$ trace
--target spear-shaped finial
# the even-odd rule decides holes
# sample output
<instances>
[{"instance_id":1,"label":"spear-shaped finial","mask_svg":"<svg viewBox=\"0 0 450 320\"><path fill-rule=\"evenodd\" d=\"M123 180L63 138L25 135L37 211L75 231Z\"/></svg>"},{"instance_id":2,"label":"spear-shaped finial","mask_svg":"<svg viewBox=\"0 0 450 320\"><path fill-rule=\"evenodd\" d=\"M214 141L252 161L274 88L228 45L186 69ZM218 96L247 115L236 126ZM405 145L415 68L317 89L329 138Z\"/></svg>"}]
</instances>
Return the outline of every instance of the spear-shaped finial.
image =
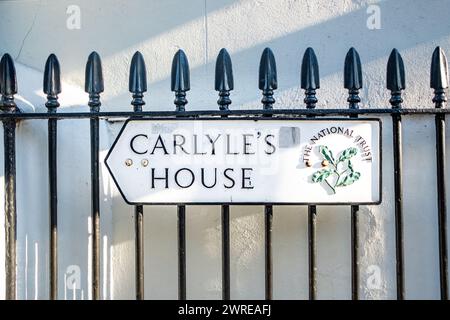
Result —
<instances>
[{"instance_id":1,"label":"spear-shaped finial","mask_svg":"<svg viewBox=\"0 0 450 320\"><path fill-rule=\"evenodd\" d=\"M171 79L171 89L175 94L175 98L174 103L176 106L176 111L185 111L185 106L188 102L186 98L186 91L190 91L190 74L188 60L186 55L183 50L179 49L176 53L174 57L172 62Z\"/></svg>"},{"instance_id":2,"label":"spear-shaped finial","mask_svg":"<svg viewBox=\"0 0 450 320\"><path fill-rule=\"evenodd\" d=\"M359 96L359 89L361 89L363 84L362 81L362 70L360 58L358 52L352 47L348 52L345 59L344 74L344 86L347 90L348 88L349 96L347 100L351 109L358 109L358 104L361 100Z\"/></svg>"},{"instance_id":3,"label":"spear-shaped finial","mask_svg":"<svg viewBox=\"0 0 450 320\"><path fill-rule=\"evenodd\" d=\"M393 49L389 57L387 67L387 78L386 76L387 84L387 89L391 91L391 97L389 101L393 108L400 108L403 101L401 95L401 91L405 89L405 72L403 60L397 49Z\"/></svg>"},{"instance_id":4,"label":"spear-shaped finial","mask_svg":"<svg viewBox=\"0 0 450 320\"><path fill-rule=\"evenodd\" d=\"M43 82L43 92L47 95L47 99L46 106L50 112L55 112L60 105L58 101L58 94L61 93L60 68L60 64L55 54L50 54L46 62L45 66Z\"/></svg>"},{"instance_id":5,"label":"spear-shaped finial","mask_svg":"<svg viewBox=\"0 0 450 320\"><path fill-rule=\"evenodd\" d=\"M142 106L146 104L143 99L143 93L147 91L147 85L146 68L143 56L138 50L133 56L131 62L129 80L129 90L132 94L132 99L131 103L134 107L134 111L137 112L142 111Z\"/></svg>"},{"instance_id":6,"label":"spear-shaped finial","mask_svg":"<svg viewBox=\"0 0 450 320\"><path fill-rule=\"evenodd\" d=\"M436 108L440 108L444 107L447 100L446 93L445 93L449 83L448 70L447 60L444 51L438 46L434 51L432 57L431 70L430 87L434 89L434 97L432 101L435 103Z\"/></svg>"},{"instance_id":7,"label":"spear-shaped finial","mask_svg":"<svg viewBox=\"0 0 450 320\"><path fill-rule=\"evenodd\" d=\"M232 64L230 56L225 48L222 48L219 53L216 60L215 77L215 90L219 92L219 98L217 102L221 110L228 110L228 106L231 104L230 93L234 87Z\"/></svg>"},{"instance_id":8,"label":"spear-shaped finial","mask_svg":"<svg viewBox=\"0 0 450 320\"><path fill-rule=\"evenodd\" d=\"M320 88L319 68L317 58L313 49L308 47L305 52L302 60L301 71L301 88L305 90L305 96L304 101L308 109L316 108L315 107L318 100L316 96L316 89Z\"/></svg>"},{"instance_id":9,"label":"spear-shaped finial","mask_svg":"<svg viewBox=\"0 0 450 320\"><path fill-rule=\"evenodd\" d=\"M6 53L2 57L0 61L0 90L2 97L2 103L1 108L5 111L13 112L17 108L14 100L14 96L17 92L17 83L16 72L13 60L10 55Z\"/></svg>"},{"instance_id":10,"label":"spear-shaped finial","mask_svg":"<svg viewBox=\"0 0 450 320\"><path fill-rule=\"evenodd\" d=\"M99 111L100 105L101 105L100 98L100 93L104 91L104 83L103 78L101 61L100 57L97 52L94 51L89 55L86 67L85 76L85 92L89 93L89 100L88 104L92 111Z\"/></svg>"},{"instance_id":11,"label":"spear-shaped finial","mask_svg":"<svg viewBox=\"0 0 450 320\"><path fill-rule=\"evenodd\" d=\"M273 109L273 104L275 103L275 99L273 97L273 91L277 89L278 85L277 80L277 76L276 63L273 52L270 48L265 48L261 56L259 67L259 88L262 92L263 97L261 101L265 110Z\"/></svg>"}]
</instances>

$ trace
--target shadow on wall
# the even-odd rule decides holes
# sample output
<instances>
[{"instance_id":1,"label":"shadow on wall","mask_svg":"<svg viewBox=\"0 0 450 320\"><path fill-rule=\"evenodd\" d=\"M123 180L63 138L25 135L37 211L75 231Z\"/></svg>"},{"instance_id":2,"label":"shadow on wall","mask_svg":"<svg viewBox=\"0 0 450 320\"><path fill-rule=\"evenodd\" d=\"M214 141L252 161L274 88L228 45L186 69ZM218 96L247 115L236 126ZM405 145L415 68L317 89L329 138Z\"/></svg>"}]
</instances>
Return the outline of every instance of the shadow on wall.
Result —
<instances>
[{"instance_id":1,"label":"shadow on wall","mask_svg":"<svg viewBox=\"0 0 450 320\"><path fill-rule=\"evenodd\" d=\"M0 2L0 8L5 19L0 22L0 26L8 26L9 32L1 31L0 47L4 50L8 49L15 60L43 71L44 65L40 66L39 61L45 61L50 52L55 52L63 63L65 72L72 72L84 66L84 60L92 50L98 50L105 58L119 53L127 48L142 44L149 39L154 38L193 21L205 19L205 15L238 2L240 0L222 0L218 1L196 0L191 0L187 3L179 0L96 0L94 5L91 0L60 0L58 1L36 1L12 3L8 2ZM80 28L69 29L66 24L75 25L77 22L69 18L77 13L70 6L80 8ZM42 46L32 49L34 42L39 42ZM177 48L177 44L173 43L173 49ZM181 34L184 38L190 36ZM51 16L51 21L47 18Z\"/></svg>"},{"instance_id":2,"label":"shadow on wall","mask_svg":"<svg viewBox=\"0 0 450 320\"><path fill-rule=\"evenodd\" d=\"M62 64L63 76L70 82L82 85L85 60L90 51L96 50L102 55L106 81L106 89L103 101L107 109L123 109L130 101L127 86L129 62L135 50L142 51L146 59L150 83L146 109L157 110L173 110L173 97L170 91L170 64L173 53L180 47L184 48L191 62L192 88L188 95L189 102L188 109L215 109L216 94L213 90L214 60L221 47L229 47L234 66L235 80L235 90L232 94L234 108L260 108L260 95L257 89L257 70L260 56L264 47L269 46L274 50L277 60L279 75L278 106L297 108L303 107L302 93L298 91L301 55L308 45L313 47L318 55L323 82L319 97L319 107L335 106L345 104L346 96L341 77L345 54L349 47L356 46L365 64L365 78L376 82L377 86L366 86L362 93L364 105L378 106L387 104L387 92L379 92L378 83L384 87L385 69L375 68L368 72L367 67L370 63L387 56L393 47L403 50L411 49L425 43L438 44L441 38L448 36L450 28L446 10L435 10L448 7L445 0L435 1L432 6L422 1L397 0L378 2L381 16L381 30L371 30L367 28L367 6L361 2L353 2L347 6L355 10L342 9L342 4L335 7L343 13L324 20L322 12L307 11L308 5L292 5L295 14L286 17L277 15L286 13L290 8L288 3L280 0L266 3L247 1L195 1L189 6L181 6L174 0L165 2L117 1L92 7L85 1L76 1L82 10L83 27L79 30L73 31L60 27L53 32L54 37L48 37L52 27L65 26L67 15L61 14L72 1L62 2L52 6L35 4L39 11L33 27L28 34L18 61L42 70L49 51L55 51ZM22 31L3 35L4 46L14 54L18 52ZM252 14L263 12L257 6L288 8L266 12L270 19L263 24L249 25L245 20L253 21ZM408 87L414 92L427 93L428 82L417 83L417 78L407 77ZM4 5L8 16L15 17L21 7ZM286 32L279 32L275 26L284 23L290 29ZM410 99L416 104L429 105L429 100ZM422 53L428 67L431 52ZM52 12L56 22L50 22L44 17ZM6 20L4 30L11 30L11 21ZM406 68L419 62L406 60ZM31 10L29 5L24 14L33 16ZM408 89L405 96L405 105L409 102ZM444 49L450 50L446 43L440 43ZM144 28L142 21L147 21L148 27ZM237 45L235 39L243 39ZM37 49L34 43L41 43ZM245 42L245 34L250 38Z\"/></svg>"},{"instance_id":3,"label":"shadow on wall","mask_svg":"<svg viewBox=\"0 0 450 320\"><path fill-rule=\"evenodd\" d=\"M409 0L397 0L379 2L382 21L382 30L371 30L366 27L367 20L366 5L359 9L285 35L248 47L244 46L230 51L233 64L235 88L231 95L233 102L230 108L240 109L261 108L261 95L257 87L257 78L260 55L265 47L273 49L277 63L279 88L275 93L275 108L304 108L303 93L299 87L301 58L306 47L313 47L318 57L322 82L321 88L318 93L319 102L317 107L322 108L346 105L347 93L343 86L343 70L345 54L351 46L355 46L362 58L365 83L361 94L363 107L383 107L388 105L388 92L385 88L385 83L387 56L394 47L404 52L425 43L431 43L430 48L440 44L444 49L450 51L449 41L439 42L450 34L450 24L445 10L437 12L436 7L447 7L445 0L432 6L417 1L413 6ZM191 68L191 90L188 94L187 110L201 110L216 109L217 93L213 91L215 58L221 47L225 47L241 29L234 29L230 32L223 34L215 33L216 41L208 45L210 58L207 63ZM405 59L407 72L414 71L409 67L425 63L427 72L419 78L407 77L407 89L404 98L406 104L432 106L429 96L429 66L432 50L419 53L423 58L422 63ZM170 68L167 69L165 78L149 84L146 110L171 110L173 97L170 91ZM122 108L129 102L128 93L122 91L116 96L109 96L105 104L110 108ZM139 49L145 54L149 74L153 74L152 49L143 44ZM369 73L367 66L383 57L382 68L371 68ZM417 96L409 95L408 91L416 93L420 91L423 100L417 102ZM192 59L192 54L186 49L187 57ZM407 23L398 17L409 19ZM258 32L248 28L247 32ZM127 52L130 58L133 52ZM170 57L173 52L166 52Z\"/></svg>"}]
</instances>

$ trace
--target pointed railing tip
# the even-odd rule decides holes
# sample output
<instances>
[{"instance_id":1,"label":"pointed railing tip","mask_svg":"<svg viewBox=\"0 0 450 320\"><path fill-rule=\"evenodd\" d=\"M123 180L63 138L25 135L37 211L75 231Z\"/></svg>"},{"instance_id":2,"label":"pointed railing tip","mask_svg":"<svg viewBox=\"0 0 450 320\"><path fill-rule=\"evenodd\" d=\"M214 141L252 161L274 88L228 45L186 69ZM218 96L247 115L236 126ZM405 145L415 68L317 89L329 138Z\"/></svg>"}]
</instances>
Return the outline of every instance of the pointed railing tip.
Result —
<instances>
[{"instance_id":1,"label":"pointed railing tip","mask_svg":"<svg viewBox=\"0 0 450 320\"><path fill-rule=\"evenodd\" d=\"M98 94L104 91L104 85L102 69L101 59L98 53L94 51L89 55L88 60L86 65L85 78L85 91L91 94Z\"/></svg>"},{"instance_id":2,"label":"pointed railing tip","mask_svg":"<svg viewBox=\"0 0 450 320\"><path fill-rule=\"evenodd\" d=\"M174 56L172 63L171 76L171 90L175 92L184 92L190 90L190 76L189 65L187 57L183 50L179 49Z\"/></svg>"},{"instance_id":3,"label":"pointed railing tip","mask_svg":"<svg viewBox=\"0 0 450 320\"><path fill-rule=\"evenodd\" d=\"M359 96L359 89L361 89L363 85L362 80L362 68L360 58L358 53L355 48L351 47L347 53L345 58L344 71L344 86L348 91L349 96L348 96L347 100L351 109L357 109L360 107L358 105L361 100Z\"/></svg>"},{"instance_id":4,"label":"pointed railing tip","mask_svg":"<svg viewBox=\"0 0 450 320\"><path fill-rule=\"evenodd\" d=\"M17 93L17 83L16 72L13 60L11 56L6 52L2 57L0 61L0 91L3 96L7 96L11 98L15 94Z\"/></svg>"},{"instance_id":5,"label":"pointed railing tip","mask_svg":"<svg viewBox=\"0 0 450 320\"><path fill-rule=\"evenodd\" d=\"M215 71L215 91L231 91L234 87L234 83L232 65L231 58L229 54L225 48L222 48L219 53L216 60Z\"/></svg>"},{"instance_id":6,"label":"pointed railing tip","mask_svg":"<svg viewBox=\"0 0 450 320\"><path fill-rule=\"evenodd\" d=\"M176 111L185 111L185 106L188 102L186 98L186 91L190 91L190 73L188 61L187 57L183 50L179 49L174 56L172 63L171 76L171 90L175 92L175 98L174 103L176 106Z\"/></svg>"},{"instance_id":7,"label":"pointed railing tip","mask_svg":"<svg viewBox=\"0 0 450 320\"><path fill-rule=\"evenodd\" d=\"M448 75L448 68L447 59L445 53L439 45L434 51L432 57L430 77L430 87L436 90L439 90L448 88L448 84L449 80Z\"/></svg>"},{"instance_id":8,"label":"pointed railing tip","mask_svg":"<svg viewBox=\"0 0 450 320\"><path fill-rule=\"evenodd\" d=\"M362 78L362 70L360 58L358 53L355 48L351 47L347 53L345 58L344 73L344 88L351 90L356 90L361 89L363 85Z\"/></svg>"},{"instance_id":9,"label":"pointed railing tip","mask_svg":"<svg viewBox=\"0 0 450 320\"><path fill-rule=\"evenodd\" d=\"M277 89L278 85L277 78L277 74L276 63L274 55L271 49L267 47L264 49L260 59L258 84L259 88L262 92L263 97L261 101L263 105L263 109L268 110L273 109L273 105L275 102L273 95L273 91Z\"/></svg>"},{"instance_id":10,"label":"pointed railing tip","mask_svg":"<svg viewBox=\"0 0 450 320\"><path fill-rule=\"evenodd\" d=\"M310 109L314 109L318 100L316 96L316 89L320 88L320 83L319 68L317 58L314 51L310 46L305 51L302 59L301 70L301 88L305 90L305 95L304 102L307 108Z\"/></svg>"},{"instance_id":11,"label":"pointed railing tip","mask_svg":"<svg viewBox=\"0 0 450 320\"><path fill-rule=\"evenodd\" d=\"M46 61L44 72L43 85L43 92L50 96L55 96L61 93L60 69L60 65L56 55L52 53L49 56Z\"/></svg>"},{"instance_id":12,"label":"pointed railing tip","mask_svg":"<svg viewBox=\"0 0 450 320\"><path fill-rule=\"evenodd\" d=\"M274 55L270 48L266 47L263 51L261 57L259 67L259 90L276 90L278 86L277 78L277 74L276 63Z\"/></svg>"},{"instance_id":13,"label":"pointed railing tip","mask_svg":"<svg viewBox=\"0 0 450 320\"><path fill-rule=\"evenodd\" d=\"M305 52L303 56L301 68L301 88L307 90L316 89L320 88L320 83L319 70L318 61L316 55L314 51L311 47L308 47Z\"/></svg>"},{"instance_id":14,"label":"pointed railing tip","mask_svg":"<svg viewBox=\"0 0 450 320\"><path fill-rule=\"evenodd\" d=\"M61 91L60 71L60 67L59 62L55 54L50 54L46 62L44 71L43 84L43 90L47 95L47 100L45 104L49 111L50 112L55 112L57 107L60 105L58 101L58 95Z\"/></svg>"},{"instance_id":15,"label":"pointed railing tip","mask_svg":"<svg viewBox=\"0 0 450 320\"><path fill-rule=\"evenodd\" d=\"M405 89L405 71L403 59L397 49L394 48L391 53L388 60L387 67L386 86L388 90L396 92L400 91Z\"/></svg>"},{"instance_id":16,"label":"pointed railing tip","mask_svg":"<svg viewBox=\"0 0 450 320\"><path fill-rule=\"evenodd\" d=\"M234 83L232 65L231 58L229 54L225 48L222 48L219 52L216 60L215 71L215 90L219 92L219 98L217 102L220 107L220 110L227 110L229 105L232 103L231 99L229 98L230 94L230 91L234 89Z\"/></svg>"},{"instance_id":17,"label":"pointed railing tip","mask_svg":"<svg viewBox=\"0 0 450 320\"><path fill-rule=\"evenodd\" d=\"M449 80L448 75L448 65L445 53L439 46L434 51L432 57L430 77L430 87L434 89L434 96L432 100L435 104L435 108L444 108L446 101L447 103L446 90L448 87Z\"/></svg>"},{"instance_id":18,"label":"pointed railing tip","mask_svg":"<svg viewBox=\"0 0 450 320\"><path fill-rule=\"evenodd\" d=\"M394 48L391 53L389 57L387 65L386 84L387 89L391 91L391 97L389 101L393 108L400 108L403 101L401 95L401 91L405 89L405 72L403 60L398 50Z\"/></svg>"},{"instance_id":19,"label":"pointed railing tip","mask_svg":"<svg viewBox=\"0 0 450 320\"><path fill-rule=\"evenodd\" d=\"M146 67L143 55L138 51L136 51L132 58L130 67L129 84L129 91L133 93L142 93L147 91L147 82Z\"/></svg>"}]
</instances>

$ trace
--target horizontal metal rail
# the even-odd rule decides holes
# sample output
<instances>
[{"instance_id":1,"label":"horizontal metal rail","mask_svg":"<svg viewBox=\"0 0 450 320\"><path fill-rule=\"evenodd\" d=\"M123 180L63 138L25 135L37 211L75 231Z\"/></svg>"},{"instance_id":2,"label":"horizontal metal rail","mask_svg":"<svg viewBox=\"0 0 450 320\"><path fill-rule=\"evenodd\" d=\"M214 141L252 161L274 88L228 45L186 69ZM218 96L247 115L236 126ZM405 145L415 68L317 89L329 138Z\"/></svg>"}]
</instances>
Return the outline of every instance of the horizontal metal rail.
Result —
<instances>
[{"instance_id":1,"label":"horizontal metal rail","mask_svg":"<svg viewBox=\"0 0 450 320\"><path fill-rule=\"evenodd\" d=\"M94 113L88 112L67 112L45 113L41 112L33 113L28 112L8 113L0 113L0 120L13 118L18 120L35 119L68 119L91 118L129 118L176 117L182 115L186 117L223 116L254 116L258 115L265 116L287 116L291 117L296 116L341 116L343 117L351 115L390 115L394 114L409 115L425 115L446 114L450 114L450 109L427 108L413 109L404 108L402 109L373 108L369 109L290 109L254 110L209 110L187 111L180 112L178 111L146 111L138 112L126 111L106 112L102 111Z\"/></svg>"}]
</instances>

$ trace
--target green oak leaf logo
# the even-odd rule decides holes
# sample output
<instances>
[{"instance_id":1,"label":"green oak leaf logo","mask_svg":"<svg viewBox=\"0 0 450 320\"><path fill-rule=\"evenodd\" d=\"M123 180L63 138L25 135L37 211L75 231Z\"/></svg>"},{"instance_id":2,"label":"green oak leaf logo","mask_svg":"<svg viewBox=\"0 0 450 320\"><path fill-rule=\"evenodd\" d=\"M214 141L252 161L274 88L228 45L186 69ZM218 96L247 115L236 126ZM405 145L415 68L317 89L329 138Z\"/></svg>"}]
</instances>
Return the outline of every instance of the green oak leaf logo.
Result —
<instances>
[{"instance_id":1,"label":"green oak leaf logo","mask_svg":"<svg viewBox=\"0 0 450 320\"><path fill-rule=\"evenodd\" d=\"M332 151L326 146L319 146L319 151L322 156L327 164L326 168L316 171L312 176L312 182L317 183L325 183L335 195L337 187L343 187L348 186L359 180L361 173L354 170L351 160L357 153L357 149L353 147L350 147L341 152L336 159L333 155Z\"/></svg>"}]
</instances>

